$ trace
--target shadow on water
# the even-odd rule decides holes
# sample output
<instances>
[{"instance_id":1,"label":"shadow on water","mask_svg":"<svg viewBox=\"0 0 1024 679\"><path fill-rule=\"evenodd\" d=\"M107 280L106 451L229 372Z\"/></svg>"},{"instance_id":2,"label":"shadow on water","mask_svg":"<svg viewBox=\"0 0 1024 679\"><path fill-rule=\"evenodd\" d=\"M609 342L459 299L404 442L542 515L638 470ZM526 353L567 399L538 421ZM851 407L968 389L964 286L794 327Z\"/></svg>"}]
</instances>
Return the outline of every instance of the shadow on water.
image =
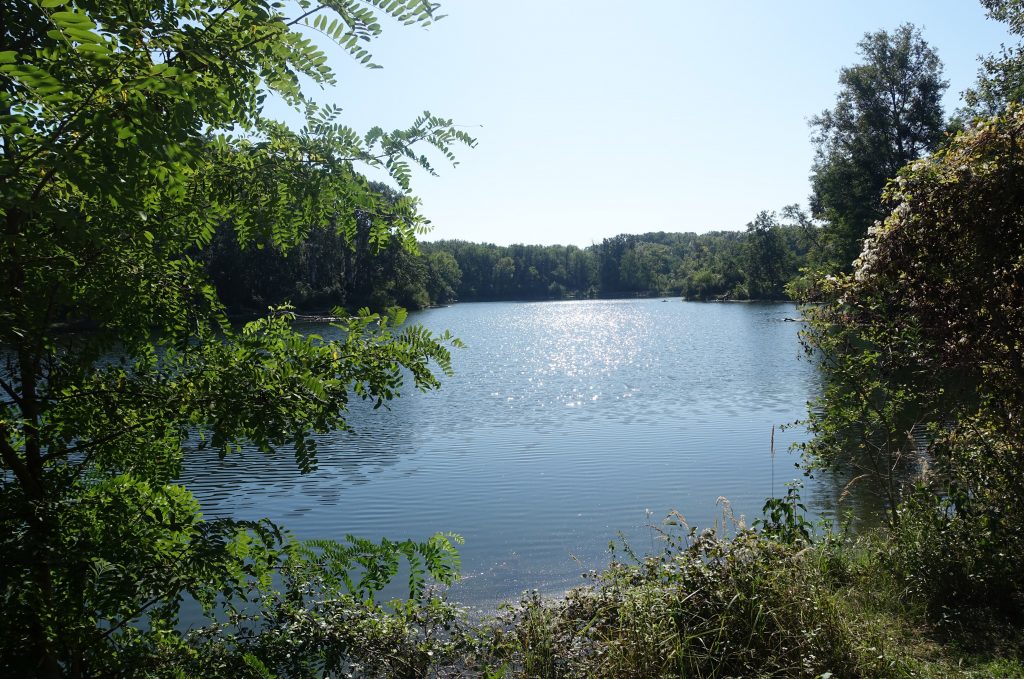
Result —
<instances>
[{"instance_id":1,"label":"shadow on water","mask_svg":"<svg viewBox=\"0 0 1024 679\"><path fill-rule=\"evenodd\" d=\"M375 477L397 464L405 451L412 450L412 445L402 431L388 432L386 444L378 432L364 431L353 433L338 432L330 435L316 437L319 452L317 469L308 474L300 474L290 447L283 447L269 454L247 446L222 458L217 451L207 449L190 451L187 455L180 482L202 499L205 513L208 517L238 516L241 511L248 518L262 517L269 508L285 509L289 515L302 515L311 508L296 505L296 495L306 496L312 503L328 505L337 501L347 488L373 483ZM250 517L247 510L253 510L257 513Z\"/></svg>"}]
</instances>

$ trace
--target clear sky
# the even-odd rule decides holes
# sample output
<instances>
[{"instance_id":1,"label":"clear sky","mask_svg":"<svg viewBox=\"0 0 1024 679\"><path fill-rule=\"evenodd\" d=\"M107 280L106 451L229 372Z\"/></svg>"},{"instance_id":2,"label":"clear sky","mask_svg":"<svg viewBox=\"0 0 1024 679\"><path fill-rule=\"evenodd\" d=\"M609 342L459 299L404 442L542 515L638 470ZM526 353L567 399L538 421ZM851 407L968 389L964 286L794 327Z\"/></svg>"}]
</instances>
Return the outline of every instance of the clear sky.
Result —
<instances>
[{"instance_id":1,"label":"clear sky","mask_svg":"<svg viewBox=\"0 0 1024 679\"><path fill-rule=\"evenodd\" d=\"M590 244L620 233L741 229L760 211L807 200L813 149L806 120L835 102L839 69L857 62L856 44L866 32L913 22L941 56L950 85L945 102L947 113L959 106L960 92L976 78L978 55L995 51L1009 39L1003 25L987 19L976 0L734 0L728 3L667 0L631 2L596 0L442 0L443 20L425 30L384 22L384 34L371 48L382 70L361 69L336 50L330 52L340 85L315 97L344 107L344 120L361 132L376 124L388 128L405 127L424 109L453 119L479 140L475 150L459 149L459 167L438 163L439 177L417 174L412 185L435 229L426 239L452 238L499 243Z\"/></svg>"}]
</instances>

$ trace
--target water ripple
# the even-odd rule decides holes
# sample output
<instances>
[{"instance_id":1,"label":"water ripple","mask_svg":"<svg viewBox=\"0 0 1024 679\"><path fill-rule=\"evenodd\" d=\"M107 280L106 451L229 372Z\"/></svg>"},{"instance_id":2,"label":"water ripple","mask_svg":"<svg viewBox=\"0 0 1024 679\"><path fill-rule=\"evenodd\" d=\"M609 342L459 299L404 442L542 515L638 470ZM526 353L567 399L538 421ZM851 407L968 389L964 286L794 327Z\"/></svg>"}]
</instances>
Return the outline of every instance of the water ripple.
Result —
<instances>
[{"instance_id":1,"label":"water ripple","mask_svg":"<svg viewBox=\"0 0 1024 679\"><path fill-rule=\"evenodd\" d=\"M771 490L772 462L767 447L772 426L800 419L815 387L812 366L798 359L797 324L780 322L795 313L792 305L663 303L653 300L466 304L412 315L432 330L450 329L468 345L452 357L456 373L439 392L424 394L410 390L387 410L374 411L363 403L354 403L350 421L359 433L322 437L318 471L299 476L288 451L265 455L249 450L220 462L212 453L189 457L183 479L199 497L207 516L272 517L301 537L339 537L349 532L369 537L424 538L437 531L455 531L467 539L462 555L467 576L452 595L469 604L484 605L531 587L554 591L576 583L578 572L605 562L604 549L620 530L643 551L650 542L649 521L677 508L694 524L709 525L721 516L716 498L727 495L737 513L753 516ZM776 433L775 488L796 474L786 447L803 434L796 428ZM330 328L312 326L309 330L330 336Z\"/></svg>"}]
</instances>

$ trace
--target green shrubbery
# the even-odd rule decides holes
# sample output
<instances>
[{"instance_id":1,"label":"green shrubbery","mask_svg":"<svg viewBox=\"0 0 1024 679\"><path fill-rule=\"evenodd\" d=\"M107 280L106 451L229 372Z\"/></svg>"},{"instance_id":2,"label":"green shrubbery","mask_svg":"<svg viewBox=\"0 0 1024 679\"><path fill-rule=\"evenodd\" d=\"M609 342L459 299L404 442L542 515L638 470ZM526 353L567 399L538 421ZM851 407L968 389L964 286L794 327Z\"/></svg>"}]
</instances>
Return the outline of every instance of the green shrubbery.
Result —
<instances>
[{"instance_id":1,"label":"green shrubbery","mask_svg":"<svg viewBox=\"0 0 1024 679\"><path fill-rule=\"evenodd\" d=\"M1024 281L1023 110L1012 107L1005 116L982 122L956 137L940 153L907 166L887 192L893 214L874 228L852 273L826 282L824 303L809 312L808 344L820 355L826 390L811 415L810 428L816 436L805 449L814 464L854 466L884 489L891 529L893 570L905 576L909 590L924 598L930 611L942 621L967 608L984 609L1009 621L1024 620L1024 600L1018 574L1024 572L1024 477L1019 462L1024 439L1019 413L1024 402L1021 357L1024 346L1024 315L1020 302Z\"/></svg>"},{"instance_id":2,"label":"green shrubbery","mask_svg":"<svg viewBox=\"0 0 1024 679\"><path fill-rule=\"evenodd\" d=\"M821 524L812 541L805 537L806 518L767 505L761 532L737 526L696 531L673 515L659 531L665 543L660 554L640 558L625 544L613 551L611 564L562 596L543 597L534 590L501 610L494 618L472 621L438 598L400 605L393 612L352 601L340 606L333 635L344 635L352 666L361 668L362 676L466 676L567 678L600 677L805 677L809 678L1024 677L1019 633L990 606L993 592L984 590L986 576L976 557L985 551L952 533L948 522L923 523L929 511L912 499L901 512L907 519L894 531L871 531L857 537ZM794 490L779 502L793 507L800 501Z\"/></svg>"},{"instance_id":3,"label":"green shrubbery","mask_svg":"<svg viewBox=\"0 0 1024 679\"><path fill-rule=\"evenodd\" d=\"M615 563L598 575L592 585L574 590L552 603L529 597L511 613L511 640L497 646L497 654L507 656L510 667L522 669L526 676L560 677L679 676L818 676L830 670L836 677L861 676L864 641L820 571L815 552L798 543L788 544L766 539L748 530L727 538L710 531L699 534L691 531L660 554L633 565Z\"/></svg>"}]
</instances>

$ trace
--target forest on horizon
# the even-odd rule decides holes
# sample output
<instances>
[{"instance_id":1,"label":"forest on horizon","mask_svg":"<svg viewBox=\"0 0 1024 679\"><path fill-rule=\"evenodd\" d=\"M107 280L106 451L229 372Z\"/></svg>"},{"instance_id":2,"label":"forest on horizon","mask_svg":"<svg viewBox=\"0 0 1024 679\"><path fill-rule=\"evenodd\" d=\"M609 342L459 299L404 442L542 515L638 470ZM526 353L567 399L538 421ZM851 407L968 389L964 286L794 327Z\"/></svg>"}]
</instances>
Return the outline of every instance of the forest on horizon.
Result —
<instances>
[{"instance_id":1,"label":"forest on horizon","mask_svg":"<svg viewBox=\"0 0 1024 679\"><path fill-rule=\"evenodd\" d=\"M359 228L354 244L329 227L316 230L287 254L269 244L261 248L238 249L228 228L221 230L201 255L222 299L234 311L259 311L288 302L301 311L322 312L337 307L383 309L394 305L415 309L461 301L554 300L646 296L677 296L699 300L790 300L786 287L813 259L819 232L808 216L795 206L786 207L781 218L775 212L762 212L742 231L713 231L700 234L665 232L619 235L584 248L570 245L499 245L458 240L422 241L414 252L390 242L375 250L368 241L368 223Z\"/></svg>"}]
</instances>

